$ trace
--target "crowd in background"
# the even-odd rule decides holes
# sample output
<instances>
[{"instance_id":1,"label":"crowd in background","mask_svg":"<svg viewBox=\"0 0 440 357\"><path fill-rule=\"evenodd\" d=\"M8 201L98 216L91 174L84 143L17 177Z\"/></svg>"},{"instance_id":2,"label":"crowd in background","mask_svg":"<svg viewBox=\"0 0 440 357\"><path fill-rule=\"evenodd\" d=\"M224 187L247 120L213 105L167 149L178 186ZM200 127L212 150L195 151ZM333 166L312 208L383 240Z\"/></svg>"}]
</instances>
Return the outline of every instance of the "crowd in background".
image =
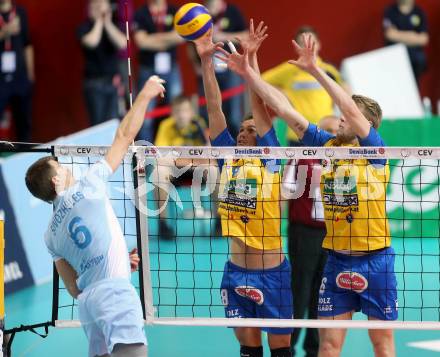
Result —
<instances>
[{"instance_id":1,"label":"crowd in background","mask_svg":"<svg viewBox=\"0 0 440 357\"><path fill-rule=\"evenodd\" d=\"M177 47L185 44L198 81L198 94L201 98L204 92L201 76L200 60L192 44L184 42L173 29L173 18L178 8L166 0L149 0L137 10L129 0L128 10L132 36L135 46L139 69L134 81L134 96L152 74L157 74L166 80L166 95L160 103L154 102L150 104L149 111L160 105L171 105L170 117L145 120L138 138L160 146L206 145L210 142L206 127L207 112L189 97L183 95L183 86ZM122 118L129 103L129 92L127 62L127 42L125 34L125 0L88 0L87 17L77 28L77 38L84 56L83 91L90 125L95 125L114 118ZM15 123L17 141L29 141L31 136L31 110L32 88L34 80L34 56L25 9L8 0L0 0L0 116L9 108ZM323 218L316 215L317 209L314 205L318 202L303 195L301 199L291 201L289 208L289 253L293 266L294 294L297 298L295 302L295 318L304 318L307 310L309 318L316 318L319 281L326 257L321 247L325 234ZM334 105L328 94L310 74L285 62L263 73L263 78L284 92L296 109L310 121L329 131L335 131ZM427 68L425 49L429 41L428 28L425 12L412 0L398 0L384 10L383 27L385 45L401 43L406 45L416 81ZM236 38L247 35L247 21L238 7L223 0L204 0L204 4L214 18L214 41L233 41L238 45ZM241 121L246 111L245 96L241 93L223 101L223 110L233 137L237 134ZM241 79L231 71L222 67L216 67L219 86L222 91L239 87ZM304 347L308 357L317 355L319 341L316 330L309 330L304 341ZM318 56L318 65L337 82L343 85L343 79L336 68ZM301 33L312 33L318 44L318 55L320 48L319 35L313 27L307 25L298 29L293 37L301 44ZM161 237L172 238L173 234L165 222L166 217L160 217L159 228ZM292 130L287 135L291 146L300 145ZM295 183L297 172L292 167L290 184ZM162 168L158 175L168 177L170 173ZM160 189L157 193L159 203L165 200ZM309 159L307 163L310 172L316 163ZM296 344L299 328L293 336L292 345Z\"/></svg>"},{"instance_id":2,"label":"crowd in background","mask_svg":"<svg viewBox=\"0 0 440 357\"><path fill-rule=\"evenodd\" d=\"M132 0L88 0L85 20L77 28L77 39L81 45L84 58L83 84L84 102L86 106L90 125L95 125L113 118L121 118L129 104L127 57L127 43L125 35L125 3L128 3L128 14L132 37L136 50L132 51L139 64L139 70L134 75L134 96L151 74L156 73L167 81L167 93L162 102L150 104L149 111L160 105L169 105L174 98L182 94L183 85L177 50L178 46L187 46L187 54L197 76L199 97L204 95L200 72L200 61L191 43L185 43L173 29L173 18L178 8L169 0L149 0L142 6L135 10ZM0 53L1 57L0 86L0 119L5 116L5 110L9 108L9 114L13 119L17 141L29 141L31 137L31 110L32 90L34 79L34 57L26 10L11 0L0 0ZM427 68L425 50L429 40L426 13L412 0L398 0L384 10L383 29L385 44L402 43L406 45L416 81ZM285 91L294 106L313 122L333 113L333 106L328 96L320 95L322 91L313 79L284 62L264 75L266 80ZM245 17L238 7L223 0L204 0L204 4L214 18L214 41L233 41L246 34L247 24ZM237 94L223 101L223 110L234 135L237 131L247 107L243 94ZM240 78L230 71L222 67L216 67L216 76L222 91L239 87L241 83ZM154 142L161 118L156 117L145 121L138 139ZM338 71L332 66L320 60L320 65L338 81L342 81ZM309 30L319 37L313 27L305 26L297 31L297 35ZM202 106L196 109L206 121L206 109ZM290 131L288 137L293 145L296 139Z\"/></svg>"}]
</instances>

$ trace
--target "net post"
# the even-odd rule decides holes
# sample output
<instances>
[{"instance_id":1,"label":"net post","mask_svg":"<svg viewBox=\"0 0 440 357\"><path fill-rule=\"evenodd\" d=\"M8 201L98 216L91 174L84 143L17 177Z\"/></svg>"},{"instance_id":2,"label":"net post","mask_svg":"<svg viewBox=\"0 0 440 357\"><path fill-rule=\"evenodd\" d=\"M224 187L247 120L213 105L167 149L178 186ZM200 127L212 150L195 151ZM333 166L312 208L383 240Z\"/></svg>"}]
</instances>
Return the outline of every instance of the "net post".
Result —
<instances>
[{"instance_id":1,"label":"net post","mask_svg":"<svg viewBox=\"0 0 440 357\"><path fill-rule=\"evenodd\" d=\"M54 262L53 265L53 274L52 295L52 305L51 320L52 326L55 326L56 322L58 319L59 294L59 276ZM55 157L56 161L58 161L58 157L56 156L55 147L56 146L51 146L51 154ZM54 205L53 208L54 210Z\"/></svg>"},{"instance_id":2,"label":"net post","mask_svg":"<svg viewBox=\"0 0 440 357\"><path fill-rule=\"evenodd\" d=\"M154 312L152 286L150 263L148 230L148 218L146 214L141 208L143 204L141 200L144 200L145 208L147 199L146 188L146 177L144 163L145 162L144 157L138 150L134 153L132 162L133 168L133 179L136 217L136 230L138 251L139 253L141 265L141 269L139 269L140 295L143 311L143 316L146 321L151 321L154 317Z\"/></svg>"},{"instance_id":3,"label":"net post","mask_svg":"<svg viewBox=\"0 0 440 357\"><path fill-rule=\"evenodd\" d=\"M4 231L4 213L2 210L0 213L0 357L3 357L3 352L4 332L5 324L4 319L5 315L4 296L4 250L5 246Z\"/></svg>"}]
</instances>

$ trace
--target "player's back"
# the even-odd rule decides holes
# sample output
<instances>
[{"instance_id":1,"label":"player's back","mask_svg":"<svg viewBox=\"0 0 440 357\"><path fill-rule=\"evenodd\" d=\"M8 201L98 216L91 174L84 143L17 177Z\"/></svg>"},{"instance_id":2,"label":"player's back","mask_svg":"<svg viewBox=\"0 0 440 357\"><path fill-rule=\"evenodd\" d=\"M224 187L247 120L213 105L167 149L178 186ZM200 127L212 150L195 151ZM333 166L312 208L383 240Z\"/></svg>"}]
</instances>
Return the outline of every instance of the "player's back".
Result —
<instances>
[{"instance_id":1,"label":"player's back","mask_svg":"<svg viewBox=\"0 0 440 357\"><path fill-rule=\"evenodd\" d=\"M130 272L127 249L121 228L106 193L106 183L108 176L113 172L104 160L91 167L85 176L57 197L54 203L55 209L45 237L46 244L54 259L64 258L75 269L78 275L77 283L80 290L97 281L109 278L129 278Z\"/></svg>"}]
</instances>

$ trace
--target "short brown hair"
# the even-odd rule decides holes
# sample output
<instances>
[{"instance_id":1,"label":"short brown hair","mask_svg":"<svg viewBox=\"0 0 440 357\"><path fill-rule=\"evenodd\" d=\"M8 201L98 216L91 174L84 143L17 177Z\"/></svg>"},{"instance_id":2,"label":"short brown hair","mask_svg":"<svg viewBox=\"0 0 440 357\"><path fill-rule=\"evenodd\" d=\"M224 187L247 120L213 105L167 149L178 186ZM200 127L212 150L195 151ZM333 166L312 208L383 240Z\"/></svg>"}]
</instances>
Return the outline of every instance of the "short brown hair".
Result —
<instances>
[{"instance_id":1,"label":"short brown hair","mask_svg":"<svg viewBox=\"0 0 440 357\"><path fill-rule=\"evenodd\" d=\"M41 158L31 165L27 171L25 179L26 185L31 194L36 197L40 199L49 203L53 202L56 197L56 193L52 178L56 175L56 171L54 167L49 163L52 161L56 161L56 157L51 156Z\"/></svg>"},{"instance_id":2,"label":"short brown hair","mask_svg":"<svg viewBox=\"0 0 440 357\"><path fill-rule=\"evenodd\" d=\"M378 129L381 123L382 117L382 110L379 104L374 100L370 98L360 95L353 95L352 98L353 100L359 108L366 118L372 125L376 129Z\"/></svg>"},{"instance_id":3,"label":"short brown hair","mask_svg":"<svg viewBox=\"0 0 440 357\"><path fill-rule=\"evenodd\" d=\"M253 120L254 119L253 114L252 112L247 112L249 113L246 113L242 119L241 123L242 121L242 123L249 120Z\"/></svg>"}]
</instances>

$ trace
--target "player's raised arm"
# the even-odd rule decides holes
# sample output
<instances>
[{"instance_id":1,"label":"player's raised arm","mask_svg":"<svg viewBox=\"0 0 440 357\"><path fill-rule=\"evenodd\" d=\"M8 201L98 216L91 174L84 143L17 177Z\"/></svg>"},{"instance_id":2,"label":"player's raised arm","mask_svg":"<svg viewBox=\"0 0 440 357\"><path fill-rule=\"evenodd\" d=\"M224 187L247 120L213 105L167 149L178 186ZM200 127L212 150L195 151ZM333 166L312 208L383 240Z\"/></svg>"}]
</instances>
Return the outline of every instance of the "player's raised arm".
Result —
<instances>
[{"instance_id":1,"label":"player's raised arm","mask_svg":"<svg viewBox=\"0 0 440 357\"><path fill-rule=\"evenodd\" d=\"M134 102L133 106L121 122L116 132L114 140L106 156L106 160L114 172L118 168L130 145L136 137L145 119L145 115L149 102L158 95L163 95L165 91L163 84L166 82L157 76L152 76L146 83Z\"/></svg>"},{"instance_id":2,"label":"player's raised arm","mask_svg":"<svg viewBox=\"0 0 440 357\"><path fill-rule=\"evenodd\" d=\"M289 61L289 63L293 64L306 71L316 78L316 79L326 90L332 98L335 104L339 107L345 120L349 121L356 135L361 138L367 137L370 131L370 123L360 110L349 94L320 68L317 66L316 57L316 44L312 34L304 34L303 37L304 47L301 47L294 39L292 42L295 49L299 57L298 59Z\"/></svg>"},{"instance_id":3,"label":"player's raised arm","mask_svg":"<svg viewBox=\"0 0 440 357\"><path fill-rule=\"evenodd\" d=\"M241 39L237 39L243 49L248 52L250 65L259 75L260 72L258 62L257 53L262 43L268 36L266 33L268 27L261 21L255 30L253 19L250 19L249 35ZM263 137L272 127L272 120L262 99L256 94L254 90L250 89L250 97L252 113L256 125L258 136ZM232 50L235 50L234 46L228 43Z\"/></svg>"},{"instance_id":4,"label":"player's raised arm","mask_svg":"<svg viewBox=\"0 0 440 357\"><path fill-rule=\"evenodd\" d=\"M243 56L236 52L232 54L222 50L223 56L216 56L227 64L229 68L244 78L252 90L263 100L265 104L272 108L278 116L285 120L299 138L302 138L310 123L299 113L294 109L286 97L280 91L263 80L259 74L250 66L249 58L249 54L247 50L245 50Z\"/></svg>"},{"instance_id":5,"label":"player's raised arm","mask_svg":"<svg viewBox=\"0 0 440 357\"><path fill-rule=\"evenodd\" d=\"M210 135L212 140L225 130L227 126L225 117L222 108L222 102L220 89L215 75L214 64L212 58L215 52L216 52L223 47L223 43L218 43L214 44L212 41L212 31L209 31L206 35L196 41L195 42L197 52L201 60L202 74L205 96L206 96Z\"/></svg>"}]
</instances>

